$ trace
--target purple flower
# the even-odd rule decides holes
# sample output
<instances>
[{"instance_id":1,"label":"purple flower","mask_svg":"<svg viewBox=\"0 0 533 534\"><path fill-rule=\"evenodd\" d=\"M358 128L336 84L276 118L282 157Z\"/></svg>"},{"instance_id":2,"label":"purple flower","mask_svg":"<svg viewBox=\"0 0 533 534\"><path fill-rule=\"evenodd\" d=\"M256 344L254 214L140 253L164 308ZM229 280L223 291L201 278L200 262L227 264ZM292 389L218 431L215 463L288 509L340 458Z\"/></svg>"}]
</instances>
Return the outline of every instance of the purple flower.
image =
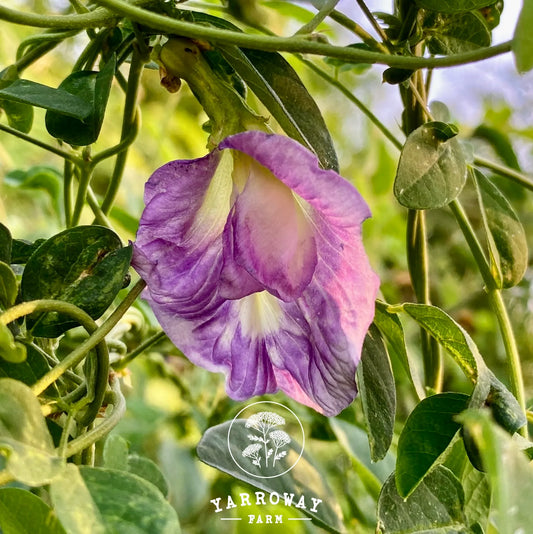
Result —
<instances>
[{"instance_id":1,"label":"purple flower","mask_svg":"<svg viewBox=\"0 0 533 534\"><path fill-rule=\"evenodd\" d=\"M320 169L315 155L290 138L257 131L248 131L226 138L217 149L201 159L173 161L156 170L147 183L145 193L146 207L141 219L134 250L134 267L147 283L145 295L167 335L192 362L209 370L226 373L228 394L237 401L278 390L326 415L335 415L351 403L356 395L355 373L365 335L374 314L374 302L379 284L378 277L371 269L361 241L361 224L369 215L369 208L354 187L334 171Z\"/></svg>"}]
</instances>

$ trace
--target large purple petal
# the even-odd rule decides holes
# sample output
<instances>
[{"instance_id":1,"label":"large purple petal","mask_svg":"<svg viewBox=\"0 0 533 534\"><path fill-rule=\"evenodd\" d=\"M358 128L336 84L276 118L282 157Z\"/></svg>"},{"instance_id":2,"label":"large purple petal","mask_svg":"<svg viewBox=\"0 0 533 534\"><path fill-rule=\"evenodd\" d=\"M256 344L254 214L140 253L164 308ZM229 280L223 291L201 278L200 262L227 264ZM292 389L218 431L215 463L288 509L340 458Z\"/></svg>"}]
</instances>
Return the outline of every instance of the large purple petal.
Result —
<instances>
[{"instance_id":1,"label":"large purple petal","mask_svg":"<svg viewBox=\"0 0 533 534\"><path fill-rule=\"evenodd\" d=\"M281 389L295 399L328 415L334 415L347 406L356 395L355 373L365 333L372 319L379 279L371 270L361 242L360 226L370 212L355 188L334 172L321 169L315 156L291 139L259 132L246 132L226 139L220 147L240 151L240 155L229 150L217 151L200 160L173 162L156 171L147 185L146 204L135 245L134 266L147 282L147 297L164 330L191 361L208 369L226 373L228 395L240 400ZM250 157L250 172L242 174L242 157ZM236 156L237 163L234 174L227 155Z\"/></svg>"}]
</instances>

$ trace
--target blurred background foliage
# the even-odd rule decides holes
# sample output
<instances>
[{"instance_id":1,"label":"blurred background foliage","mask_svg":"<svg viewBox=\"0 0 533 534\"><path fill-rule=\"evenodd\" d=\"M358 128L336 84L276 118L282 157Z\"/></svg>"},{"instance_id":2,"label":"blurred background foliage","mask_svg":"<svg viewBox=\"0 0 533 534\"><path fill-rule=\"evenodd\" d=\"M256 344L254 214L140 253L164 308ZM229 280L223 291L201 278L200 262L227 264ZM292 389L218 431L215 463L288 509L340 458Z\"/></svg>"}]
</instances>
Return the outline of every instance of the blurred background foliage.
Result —
<instances>
[{"instance_id":1,"label":"blurred background foliage","mask_svg":"<svg viewBox=\"0 0 533 534\"><path fill-rule=\"evenodd\" d=\"M166 338L149 348L124 374L128 412L114 432L127 440L131 452L147 456L158 464L170 484L170 501L178 512L183 531L192 534L215 532L251 532L245 523L224 524L215 517L210 499L247 490L237 481L201 463L195 456L195 447L205 429L231 419L242 406L226 397L222 377L192 366ZM382 298L390 303L414 301L406 264L405 245L405 211L394 199L392 189L399 153L352 103L295 59L288 57L322 110L337 149L342 175L354 183L370 205L374 217L364 225L366 247L372 264L382 279ZM206 153L207 133L201 129L206 117L185 83L175 95L161 88L157 69L145 68L139 103L143 121L136 141L130 149L124 180L110 219L123 241L133 240L143 205L143 187L151 172L169 160L196 158ZM448 311L472 335L489 366L505 381L505 358L495 321L489 309L477 269L449 210L428 211L433 303ZM14 238L31 240L49 237L62 229L62 161L57 156L0 132L0 220L11 229ZM528 78L502 79L502 85L485 86L485 96L476 91L437 92L453 112L456 99L479 110L477 123L463 123L460 116L452 117L465 143L471 143L477 152L530 172L533 160L533 123L523 119L524 110L531 110L532 100L526 91L524 99L509 103L499 90L510 84L528 84ZM319 416L279 394L270 397L290 406L303 422L308 439L306 449L326 473L346 517L351 517L348 531L371 532L375 529L375 505L361 474L368 468L382 481L394 466L369 463L365 433L361 432L358 456L348 454ZM312 60L345 85L400 137L400 103L397 87L381 83L383 68L340 67L317 58ZM528 398L533 397L533 272L529 268L522 282L506 293L523 363ZM56 87L69 73L86 40L83 34L69 39L26 70L23 77ZM140 303L129 311L111 335L113 349L121 354L134 349L159 328L147 305ZM268 18L270 29L277 26L288 34L312 17L310 6L267 1L252 5ZM114 145L120 138L123 93L114 83L102 131L95 150ZM498 177L496 181L505 190L525 227L529 245L533 251L533 197L514 183ZM0 67L12 64L18 44L35 30L3 23ZM398 396L398 425L402 424L416 402L399 363L393 360ZM470 387L453 362L446 365L444 391L466 391ZM104 193L112 170L111 163L98 166L92 185L97 196ZM16 2L16 8L49 12L65 7L63 2ZM349 37L332 21L318 27L323 36L349 43ZM44 110L36 109L32 135L53 142L44 125ZM358 400L340 418L364 427ZM282 531L289 533L316 532L315 526L294 522ZM61 341L64 352L77 343L78 330L72 330ZM472 189L467 186L461 197L466 206L474 202ZM419 333L413 324L404 324L412 341ZM228 5L237 13L247 2L232 2ZM90 223L93 217L88 208L80 222ZM270 532L269 527L254 526L253 533ZM217 1L212 3L212 13L219 14ZM267 115L255 99L250 102ZM413 352L419 344L410 343Z\"/></svg>"}]
</instances>

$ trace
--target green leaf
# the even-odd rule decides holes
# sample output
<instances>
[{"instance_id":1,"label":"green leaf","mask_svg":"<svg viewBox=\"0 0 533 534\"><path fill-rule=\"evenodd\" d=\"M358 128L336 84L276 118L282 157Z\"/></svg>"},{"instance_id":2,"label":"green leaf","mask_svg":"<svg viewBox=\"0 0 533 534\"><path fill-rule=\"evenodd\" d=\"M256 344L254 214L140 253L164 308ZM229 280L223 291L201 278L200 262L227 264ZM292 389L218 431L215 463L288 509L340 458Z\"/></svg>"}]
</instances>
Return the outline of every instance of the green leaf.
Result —
<instances>
[{"instance_id":1,"label":"green leaf","mask_svg":"<svg viewBox=\"0 0 533 534\"><path fill-rule=\"evenodd\" d=\"M475 382L482 370L486 367L484 363L477 347L466 331L448 315L444 311L437 307L421 304L409 304L403 304L404 311L410 316L442 345L455 360L468 378Z\"/></svg>"},{"instance_id":2,"label":"green leaf","mask_svg":"<svg viewBox=\"0 0 533 534\"><path fill-rule=\"evenodd\" d=\"M488 239L489 253L491 261L491 270L499 288L508 288L517 285L522 279L528 266L528 246L525 231L521 222L509 202L496 186L479 171L473 170L478 190L478 196Z\"/></svg>"},{"instance_id":3,"label":"green leaf","mask_svg":"<svg viewBox=\"0 0 533 534\"><path fill-rule=\"evenodd\" d=\"M122 248L119 237L108 228L96 226L79 226L64 231L50 238L35 251L27 262L21 281L21 292L24 301L50 298L66 301L76 305L85 311L94 319L99 318L110 305L121 288L131 260L131 247ZM53 312L43 316L30 316L27 320L29 328L33 328L33 335L43 337L56 337L78 324L70 318Z\"/></svg>"},{"instance_id":4,"label":"green leaf","mask_svg":"<svg viewBox=\"0 0 533 534\"><path fill-rule=\"evenodd\" d=\"M40 498L26 490L18 488L0 488L0 529L3 534L67 534L57 517L55 512L44 502Z\"/></svg>"},{"instance_id":5,"label":"green leaf","mask_svg":"<svg viewBox=\"0 0 533 534\"><path fill-rule=\"evenodd\" d=\"M0 310L9 308L14 304L18 291L18 286L16 276L10 266L2 261L0 261Z\"/></svg>"},{"instance_id":6,"label":"green leaf","mask_svg":"<svg viewBox=\"0 0 533 534\"><path fill-rule=\"evenodd\" d=\"M362 403L364 416L368 431L368 436L372 460L376 462L384 458L390 447L393 438L396 407L396 391L394 378L388 353L378 328L372 324L364 340L361 360L357 369L357 382Z\"/></svg>"},{"instance_id":7,"label":"green leaf","mask_svg":"<svg viewBox=\"0 0 533 534\"><path fill-rule=\"evenodd\" d=\"M351 458L353 462L355 471L358 475L372 497L377 500L383 483L389 476L394 469L395 463L395 459L390 450L382 461L376 462L372 461L368 438L365 432L358 427L346 421L336 418L330 418L329 422L334 433L341 446Z\"/></svg>"},{"instance_id":8,"label":"green leaf","mask_svg":"<svg viewBox=\"0 0 533 534\"><path fill-rule=\"evenodd\" d=\"M127 470L131 473L138 476L151 483L156 487L157 487L164 497L168 498L170 493L169 484L157 464L148 458L135 455L129 455L128 457Z\"/></svg>"},{"instance_id":9,"label":"green leaf","mask_svg":"<svg viewBox=\"0 0 533 534\"><path fill-rule=\"evenodd\" d=\"M484 47L490 46L491 42L491 33L483 17L478 12L467 12L469 13L446 15L439 15L431 19L430 27L425 26L424 31L428 38L428 49L433 54L449 55L462 53L478 49Z\"/></svg>"},{"instance_id":10,"label":"green leaf","mask_svg":"<svg viewBox=\"0 0 533 534\"><path fill-rule=\"evenodd\" d=\"M533 26L533 2L530 0L524 0L517 23L514 34L512 44L512 49L514 56L517 71L521 73L525 73L533 68L533 36L531 29Z\"/></svg>"},{"instance_id":11,"label":"green leaf","mask_svg":"<svg viewBox=\"0 0 533 534\"><path fill-rule=\"evenodd\" d=\"M374 322L382 334L389 342L389 349L392 355L399 361L414 387L419 398L425 398L425 392L415 367L411 365L407 352L403 328L401 323L396 313L392 313L388 311L388 304L377 300Z\"/></svg>"},{"instance_id":12,"label":"green leaf","mask_svg":"<svg viewBox=\"0 0 533 534\"><path fill-rule=\"evenodd\" d=\"M491 494L489 481L485 473L481 472L468 463L462 477L462 483L465 494L465 513L468 525L472 525L478 523L486 531L489 514L491 501Z\"/></svg>"},{"instance_id":13,"label":"green leaf","mask_svg":"<svg viewBox=\"0 0 533 534\"><path fill-rule=\"evenodd\" d=\"M441 456L448 447L460 428L460 424L455 421L455 416L465 410L468 406L469 396L458 393L443 393L428 397L420 402L411 413L405 424L399 439L398 446L396 472L396 482L399 495L405 498L411 494L439 460Z\"/></svg>"},{"instance_id":14,"label":"green leaf","mask_svg":"<svg viewBox=\"0 0 533 534\"><path fill-rule=\"evenodd\" d=\"M30 345L26 347L26 359L22 362L12 363L0 358L0 377L5 377L14 379L20 381L29 386L33 384L51 369L44 356Z\"/></svg>"},{"instance_id":15,"label":"green leaf","mask_svg":"<svg viewBox=\"0 0 533 534\"><path fill-rule=\"evenodd\" d=\"M25 361L26 357L26 347L22 344L15 341L12 333L7 325L0 323L0 367L3 361L17 364Z\"/></svg>"},{"instance_id":16,"label":"green leaf","mask_svg":"<svg viewBox=\"0 0 533 534\"><path fill-rule=\"evenodd\" d=\"M0 222L0 261L9 264L11 263L12 245L13 240L10 232L8 228Z\"/></svg>"},{"instance_id":17,"label":"green leaf","mask_svg":"<svg viewBox=\"0 0 533 534\"><path fill-rule=\"evenodd\" d=\"M29 104L59 113L71 117L81 120L85 119L91 112L91 108L89 104L82 99L60 88L56 89L34 82L28 80L18 79L8 86L0 90L0 99Z\"/></svg>"},{"instance_id":18,"label":"green leaf","mask_svg":"<svg viewBox=\"0 0 533 534\"><path fill-rule=\"evenodd\" d=\"M415 4L421 8L427 9L444 13L461 13L483 8L494 4L498 0L415 0Z\"/></svg>"},{"instance_id":19,"label":"green leaf","mask_svg":"<svg viewBox=\"0 0 533 534\"><path fill-rule=\"evenodd\" d=\"M341 512L334 504L334 500L323 476L304 454L292 469L281 476L276 476L269 478L260 478L251 473L252 466L249 473L242 470L232 458L242 458L242 452L250 443L249 439L250 429L245 426L246 420L238 419L209 428L204 434L197 448L198 456L203 462L253 486L269 493L276 493L283 499L283 493L294 494L293 507L303 495L306 502L306 508L299 510L310 518L318 525L330 532L337 533L341 532ZM301 452L301 446L293 440L286 447L290 449L286 456L280 460L280 471L290 467ZM312 498L321 499L320 505L313 512ZM227 437L231 426L231 440Z\"/></svg>"},{"instance_id":20,"label":"green leaf","mask_svg":"<svg viewBox=\"0 0 533 534\"><path fill-rule=\"evenodd\" d=\"M54 445L41 410L40 403L29 387L18 381L8 378L1 378L0 383L0 450L6 458L6 469L13 477L21 482L30 486L38 486L49 483L64 467L63 460L55 456Z\"/></svg>"},{"instance_id":21,"label":"green leaf","mask_svg":"<svg viewBox=\"0 0 533 534\"><path fill-rule=\"evenodd\" d=\"M408 137L401 154L394 186L394 193L400 204L411 209L431 209L445 206L457 197L465 184L467 168L462 149L456 138L452 138L446 141L441 140L442 132L447 126L443 123L429 122L416 129Z\"/></svg>"},{"instance_id":22,"label":"green leaf","mask_svg":"<svg viewBox=\"0 0 533 534\"><path fill-rule=\"evenodd\" d=\"M35 250L47 240L43 239L38 239L33 243L23 240L14 239L12 243L11 264L26 264L28 260Z\"/></svg>"},{"instance_id":23,"label":"green leaf","mask_svg":"<svg viewBox=\"0 0 533 534\"><path fill-rule=\"evenodd\" d=\"M297 140L316 154L324 168L338 170L338 162L333 143L319 109L315 102L292 67L280 54L248 49L241 49L230 45L218 47L227 61L244 80L273 116L283 129L287 135Z\"/></svg>"},{"instance_id":24,"label":"green leaf","mask_svg":"<svg viewBox=\"0 0 533 534\"><path fill-rule=\"evenodd\" d=\"M45 118L47 131L53 136L75 146L83 146L88 145L96 141L99 135L103 121L112 82L116 67L116 60L114 56L99 72L93 71L78 71L71 74L60 84L59 88L84 100L90 106L91 112L82 120L66 116L60 112L48 111Z\"/></svg>"},{"instance_id":25,"label":"green leaf","mask_svg":"<svg viewBox=\"0 0 533 534\"><path fill-rule=\"evenodd\" d=\"M526 423L525 416L515 398L486 366L475 343L464 329L442 310L436 307L420 304L404 304L403 309L412 317L431 335L435 338L438 342L455 360L469 379L476 384L470 404L471 407L479 407L486 402L491 408L495 417L511 434Z\"/></svg>"},{"instance_id":26,"label":"green leaf","mask_svg":"<svg viewBox=\"0 0 533 534\"><path fill-rule=\"evenodd\" d=\"M406 501L397 492L394 474L389 477L382 490L378 504L378 525L377 532L384 534L423 534L436 533L443 534L447 533L454 534L462 533L467 534L469 531L465 524L464 505L464 493L460 482L451 471L442 466L436 466L427 476Z\"/></svg>"},{"instance_id":27,"label":"green leaf","mask_svg":"<svg viewBox=\"0 0 533 534\"><path fill-rule=\"evenodd\" d=\"M30 133L33 123L34 114L33 107L27 104L4 99L0 99L0 107L5 112L9 126L23 133Z\"/></svg>"},{"instance_id":28,"label":"green leaf","mask_svg":"<svg viewBox=\"0 0 533 534\"><path fill-rule=\"evenodd\" d=\"M80 471L84 482L99 513L105 526L105 532L129 532L137 534L178 534L182 531L175 511L165 499L157 487L142 478L131 473L110 469L85 467L81 467Z\"/></svg>"},{"instance_id":29,"label":"green leaf","mask_svg":"<svg viewBox=\"0 0 533 534\"><path fill-rule=\"evenodd\" d=\"M123 470L127 470L128 466L128 459L129 449L127 441L117 434L111 434L106 439L103 450L104 467L112 469Z\"/></svg>"},{"instance_id":30,"label":"green leaf","mask_svg":"<svg viewBox=\"0 0 533 534\"><path fill-rule=\"evenodd\" d=\"M61 473L55 477L50 485L50 496L59 519L69 534L107 534L112 531L107 529L99 509L84 481L77 466L72 464L67 464Z\"/></svg>"},{"instance_id":31,"label":"green leaf","mask_svg":"<svg viewBox=\"0 0 533 534\"><path fill-rule=\"evenodd\" d=\"M45 166L33 166L25 172L19 170L8 173L5 177L5 183L11 186L19 187L25 189L38 189L46 191L52 200L56 214L60 217L62 209L62 184L63 176L57 169Z\"/></svg>"},{"instance_id":32,"label":"green leaf","mask_svg":"<svg viewBox=\"0 0 533 534\"><path fill-rule=\"evenodd\" d=\"M531 497L533 493L533 466L525 455L511 438L491 421L489 414L485 411L472 411L462 414L461 421L470 432L477 444L482 460L483 465L489 478L492 491L492 520L495 524L500 534L515 534L519 532L529 532L531 528Z\"/></svg>"}]
</instances>

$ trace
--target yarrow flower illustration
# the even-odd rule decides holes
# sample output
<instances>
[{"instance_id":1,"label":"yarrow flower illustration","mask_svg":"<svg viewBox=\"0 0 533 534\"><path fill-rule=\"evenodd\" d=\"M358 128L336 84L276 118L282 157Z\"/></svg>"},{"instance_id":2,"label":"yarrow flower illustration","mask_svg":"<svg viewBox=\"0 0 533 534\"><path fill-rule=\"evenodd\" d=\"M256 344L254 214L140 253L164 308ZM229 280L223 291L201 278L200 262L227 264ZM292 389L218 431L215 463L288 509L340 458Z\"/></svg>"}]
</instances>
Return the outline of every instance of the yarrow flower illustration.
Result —
<instances>
[{"instance_id":1,"label":"yarrow flower illustration","mask_svg":"<svg viewBox=\"0 0 533 534\"><path fill-rule=\"evenodd\" d=\"M173 161L156 170L147 183L145 193L146 207L141 219L134 250L133 265L147 283L145 295L165 332L193 363L227 376L226 390L233 399L242 400L281 389L288 395L326 415L335 415L352 402L356 394L355 372L365 334L373 317L378 278L371 269L361 241L361 224L369 215L369 208L355 188L335 172L320 168L316 156L294 140L260 131L248 131L225 138L214 151L201 159Z\"/></svg>"}]
</instances>

